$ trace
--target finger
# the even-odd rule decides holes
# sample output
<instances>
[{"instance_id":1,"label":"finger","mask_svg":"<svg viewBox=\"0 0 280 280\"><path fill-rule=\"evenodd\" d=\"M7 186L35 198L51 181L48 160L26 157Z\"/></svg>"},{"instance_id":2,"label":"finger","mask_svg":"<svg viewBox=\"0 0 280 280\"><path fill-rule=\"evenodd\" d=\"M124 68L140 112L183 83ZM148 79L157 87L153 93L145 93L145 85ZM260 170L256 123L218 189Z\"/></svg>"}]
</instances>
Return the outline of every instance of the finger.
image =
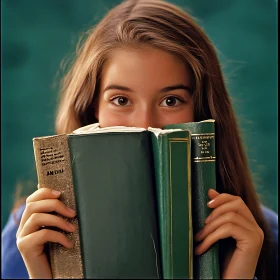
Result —
<instances>
[{"instance_id":1,"label":"finger","mask_svg":"<svg viewBox=\"0 0 280 280\"><path fill-rule=\"evenodd\" d=\"M215 208L208 217L205 221L205 223L207 223L211 220L216 218L216 217L221 215L227 212L235 212L240 214L244 216L249 220L256 222L254 217L251 212L240 197L227 194L220 194L220 195L215 198L215 199L210 201L207 205L211 208Z\"/></svg>"},{"instance_id":2,"label":"finger","mask_svg":"<svg viewBox=\"0 0 280 280\"><path fill-rule=\"evenodd\" d=\"M243 216L235 212L230 212L223 214L215 219L213 219L208 223L206 224L202 230L197 233L195 237L196 241L200 241L207 237L208 235L212 233L224 224L231 223L251 231L256 231L258 230L258 226L254 223L247 219Z\"/></svg>"},{"instance_id":3,"label":"finger","mask_svg":"<svg viewBox=\"0 0 280 280\"><path fill-rule=\"evenodd\" d=\"M211 200L212 200L217 197L220 193L213 189L209 189L208 191L208 195L210 199Z\"/></svg>"},{"instance_id":4,"label":"finger","mask_svg":"<svg viewBox=\"0 0 280 280\"><path fill-rule=\"evenodd\" d=\"M31 215L31 216L26 222L23 227L18 237L23 237L28 235L34 232L39 230L42 226L47 226L56 227L62 230L69 231L67 232L72 232L77 228L72 223L68 222L62 218L59 217L54 215L42 213L35 213Z\"/></svg>"},{"instance_id":5,"label":"finger","mask_svg":"<svg viewBox=\"0 0 280 280\"><path fill-rule=\"evenodd\" d=\"M69 208L63 203L57 199L47 199L43 200L34 202L31 202L26 205L26 208L22 216L17 234L17 237L23 226L32 214L36 213L40 213L55 212L62 215L66 217L73 218L76 214L75 210Z\"/></svg>"},{"instance_id":6,"label":"finger","mask_svg":"<svg viewBox=\"0 0 280 280\"><path fill-rule=\"evenodd\" d=\"M237 225L230 223L226 223L221 226L213 232L206 237L196 248L195 250L195 254L199 255L204 253L207 250L216 242L221 239L226 239L224 238L232 237L238 242L246 241L250 240L252 235L252 231L250 231Z\"/></svg>"},{"instance_id":7,"label":"finger","mask_svg":"<svg viewBox=\"0 0 280 280\"><path fill-rule=\"evenodd\" d=\"M48 188L41 188L37 190L29 196L27 197L26 202L26 203L33 202L46 199L57 198L61 195L61 192Z\"/></svg>"},{"instance_id":8,"label":"finger","mask_svg":"<svg viewBox=\"0 0 280 280\"><path fill-rule=\"evenodd\" d=\"M31 202L34 202L46 199L54 198L58 198L61 194L61 192L48 188L41 188L37 190L29 196L27 197L26 201L26 205ZM21 218L20 224L17 232L16 236L18 236L18 231L19 233L22 227L22 226L28 218L27 216L26 218L25 212L24 212ZM39 183L38 186L39 188Z\"/></svg>"},{"instance_id":9,"label":"finger","mask_svg":"<svg viewBox=\"0 0 280 280\"><path fill-rule=\"evenodd\" d=\"M62 233L57 231L45 229L41 230L33 233L21 238L17 240L17 246L20 252L24 255L36 254L39 255L43 252L44 245L47 242L51 242L58 243L62 245L67 248L71 248L73 247L73 243Z\"/></svg>"}]
</instances>

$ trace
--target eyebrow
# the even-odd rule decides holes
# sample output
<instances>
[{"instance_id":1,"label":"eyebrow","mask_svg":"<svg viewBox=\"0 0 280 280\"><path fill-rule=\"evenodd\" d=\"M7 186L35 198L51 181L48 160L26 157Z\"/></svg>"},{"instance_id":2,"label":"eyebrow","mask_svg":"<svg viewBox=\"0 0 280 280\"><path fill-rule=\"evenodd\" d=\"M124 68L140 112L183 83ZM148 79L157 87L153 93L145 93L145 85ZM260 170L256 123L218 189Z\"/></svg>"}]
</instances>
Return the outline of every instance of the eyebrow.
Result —
<instances>
[{"instance_id":1,"label":"eyebrow","mask_svg":"<svg viewBox=\"0 0 280 280\"><path fill-rule=\"evenodd\" d=\"M191 92L191 88L182 84L178 84L178 85L169 86L164 88L159 91L162 93L163 93L174 90L181 89L188 91L190 94Z\"/></svg>"},{"instance_id":2,"label":"eyebrow","mask_svg":"<svg viewBox=\"0 0 280 280\"><path fill-rule=\"evenodd\" d=\"M133 92L133 90L127 87L122 86L113 84L111 85L110 85L105 88L103 92L114 89L116 90L120 90L124 91Z\"/></svg>"},{"instance_id":3,"label":"eyebrow","mask_svg":"<svg viewBox=\"0 0 280 280\"><path fill-rule=\"evenodd\" d=\"M160 92L160 93L164 93L175 90L180 89L182 89L188 91L190 93L192 92L190 87L186 86L182 84L178 84L178 85L169 86L161 89ZM120 90L129 92L133 92L133 90L127 87L119 85L113 84L106 87L103 92L114 89L115 90Z\"/></svg>"}]
</instances>

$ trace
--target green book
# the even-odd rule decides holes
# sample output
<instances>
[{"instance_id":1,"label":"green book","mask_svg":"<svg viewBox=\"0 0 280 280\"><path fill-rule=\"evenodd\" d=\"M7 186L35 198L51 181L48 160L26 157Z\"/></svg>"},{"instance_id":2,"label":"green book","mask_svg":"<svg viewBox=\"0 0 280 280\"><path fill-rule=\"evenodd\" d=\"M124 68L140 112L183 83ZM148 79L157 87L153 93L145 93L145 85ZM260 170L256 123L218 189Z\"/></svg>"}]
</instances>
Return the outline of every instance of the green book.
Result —
<instances>
[{"instance_id":1,"label":"green book","mask_svg":"<svg viewBox=\"0 0 280 280\"><path fill-rule=\"evenodd\" d=\"M190 167L191 144L190 133L187 131L177 131L170 133L156 133L152 134L152 140L154 156L157 196L158 202L159 223L161 246L161 255L163 279L193 279L193 243L192 226L191 203L191 165Z\"/></svg>"},{"instance_id":2,"label":"green book","mask_svg":"<svg viewBox=\"0 0 280 280\"><path fill-rule=\"evenodd\" d=\"M215 121L211 119L204 121L170 125L163 127L166 129L177 128L186 129L191 132L191 157L192 165L191 163L192 175L192 202L193 224L193 235L203 228L205 220L211 212L211 209L207 207L206 203L209 201L208 192L210 188L216 189L216 164L215 141ZM198 256L194 255L194 279L219 279L220 275L218 246L218 242L203 254Z\"/></svg>"},{"instance_id":3,"label":"green book","mask_svg":"<svg viewBox=\"0 0 280 280\"><path fill-rule=\"evenodd\" d=\"M166 213L159 213L157 194L159 190L157 185L160 179L156 175L155 157L161 166L165 158L158 153L175 152L173 145L171 150L158 150L154 149L155 138L151 138L157 133L161 133L138 128L119 127L99 128L97 124L81 128L70 134L66 134L34 138L33 143L39 186L53 188L62 192L61 199L66 205L77 210L77 217L74 221L78 228L74 233L66 233L69 239L73 241L75 246L71 249L67 249L58 244L49 243L49 257L54 278L64 278L133 279L138 278L145 279L162 279L162 259L161 254L165 252L160 235L159 217ZM173 231L171 231L174 248L179 248L176 236L180 237L189 255L182 253L182 258L186 258L186 266L192 261L188 240L192 240L192 225L188 224L189 214L188 199L183 210L186 221L181 227L176 219L172 221ZM180 170L179 174L183 173L184 179L187 185L187 164L190 160L186 157L181 160L186 169L186 174ZM173 264L175 269L182 268L180 257L175 249L176 263ZM184 154L188 154L189 143L182 148ZM191 186L185 185L184 194L187 200L188 190ZM177 207L172 207L174 213L182 210ZM173 196L178 196L182 188L181 186ZM181 137L186 138L186 132L182 131ZM170 133L164 131L164 135L175 133L172 129ZM175 177L177 170L171 170ZM166 218L170 222L169 212ZM181 238L185 229L184 238Z\"/></svg>"}]
</instances>

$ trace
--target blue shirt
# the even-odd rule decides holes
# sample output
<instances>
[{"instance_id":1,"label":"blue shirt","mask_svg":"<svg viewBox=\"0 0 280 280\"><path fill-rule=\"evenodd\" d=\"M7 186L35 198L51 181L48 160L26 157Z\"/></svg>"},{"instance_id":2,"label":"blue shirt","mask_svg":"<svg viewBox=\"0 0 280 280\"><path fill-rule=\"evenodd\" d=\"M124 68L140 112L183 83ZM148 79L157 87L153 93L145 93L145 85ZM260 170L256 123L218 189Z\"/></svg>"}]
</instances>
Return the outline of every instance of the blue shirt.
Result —
<instances>
[{"instance_id":1,"label":"blue shirt","mask_svg":"<svg viewBox=\"0 0 280 280\"><path fill-rule=\"evenodd\" d=\"M7 223L2 231L2 238L1 255L2 269L1 273L2 279L9 279L13 278L20 279L29 279L29 277L24 263L20 253L18 250L16 242L16 233L18 229L18 225L17 221L20 221L23 212L25 208L25 204L23 204L15 213L11 213L7 222Z\"/></svg>"},{"instance_id":2,"label":"blue shirt","mask_svg":"<svg viewBox=\"0 0 280 280\"><path fill-rule=\"evenodd\" d=\"M24 279L28 279L29 277L21 255L18 250L16 243L16 233L18 229L18 225L16 221L20 221L20 219L25 208L25 204L23 204L14 214L10 214L8 221L2 232L2 279L9 279L13 278ZM272 235L273 246L272 247L274 255L274 279L278 279L278 215L273 211L266 207L262 206L262 210L265 217L269 225Z\"/></svg>"}]
</instances>

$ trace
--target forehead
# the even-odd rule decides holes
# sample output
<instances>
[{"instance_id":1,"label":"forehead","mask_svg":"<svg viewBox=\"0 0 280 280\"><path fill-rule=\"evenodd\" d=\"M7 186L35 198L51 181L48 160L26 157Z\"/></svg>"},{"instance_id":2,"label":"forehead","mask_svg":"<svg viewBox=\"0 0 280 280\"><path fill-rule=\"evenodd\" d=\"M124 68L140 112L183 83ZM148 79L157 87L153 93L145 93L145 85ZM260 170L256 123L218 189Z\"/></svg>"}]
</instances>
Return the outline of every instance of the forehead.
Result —
<instances>
[{"instance_id":1,"label":"forehead","mask_svg":"<svg viewBox=\"0 0 280 280\"><path fill-rule=\"evenodd\" d=\"M101 86L111 82L118 82L128 84L126 83L134 84L155 84L155 86L161 86L164 84L170 84L177 83L189 84L191 81L190 72L186 64L179 58L173 54L154 47L147 46L139 48L122 48L114 50L105 64L102 70L101 81Z\"/></svg>"}]
</instances>

